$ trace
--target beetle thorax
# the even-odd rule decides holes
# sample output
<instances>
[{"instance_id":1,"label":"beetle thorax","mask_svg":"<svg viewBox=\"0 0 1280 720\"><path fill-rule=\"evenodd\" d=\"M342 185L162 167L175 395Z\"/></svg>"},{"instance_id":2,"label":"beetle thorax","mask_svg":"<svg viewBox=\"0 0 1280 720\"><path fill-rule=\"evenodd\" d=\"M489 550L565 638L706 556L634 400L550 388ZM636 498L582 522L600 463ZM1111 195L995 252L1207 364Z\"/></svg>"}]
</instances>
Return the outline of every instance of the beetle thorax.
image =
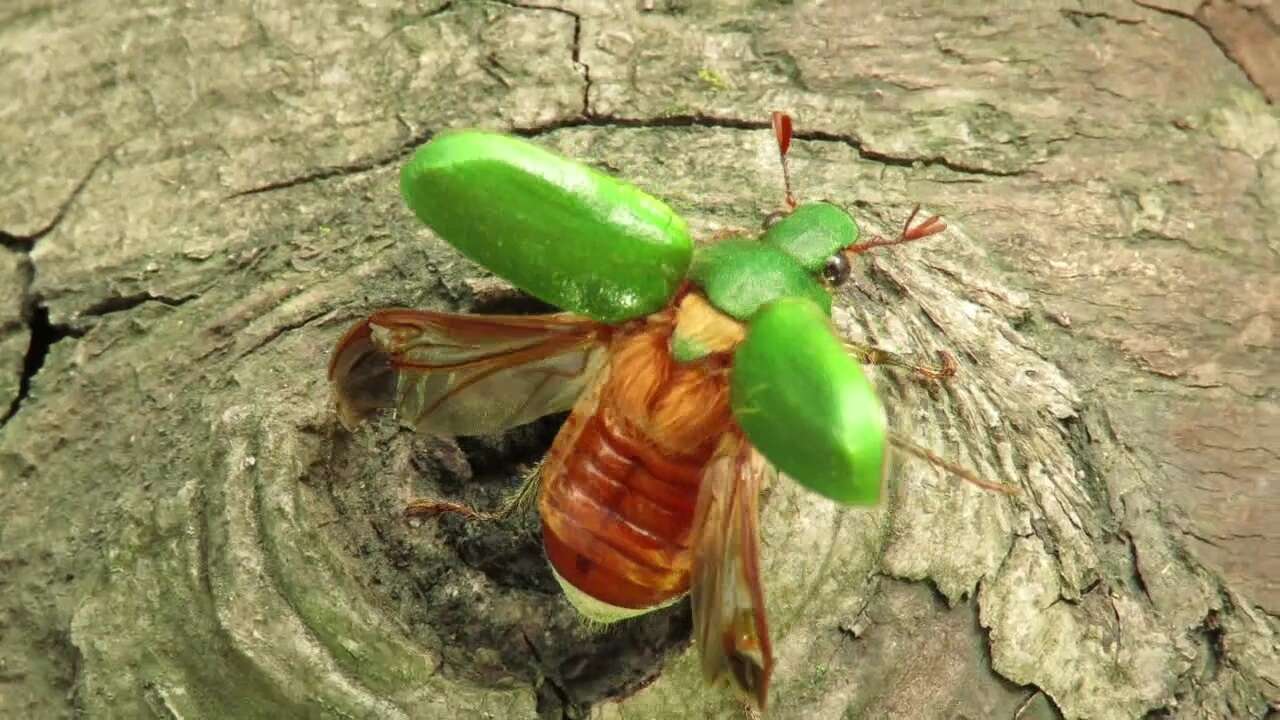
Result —
<instances>
[{"instance_id":1,"label":"beetle thorax","mask_svg":"<svg viewBox=\"0 0 1280 720\"><path fill-rule=\"evenodd\" d=\"M715 353L731 352L744 339L745 331L743 324L718 310L699 293L691 291L681 299L677 311L676 324L671 341L672 356L679 362L691 362Z\"/></svg>"}]
</instances>

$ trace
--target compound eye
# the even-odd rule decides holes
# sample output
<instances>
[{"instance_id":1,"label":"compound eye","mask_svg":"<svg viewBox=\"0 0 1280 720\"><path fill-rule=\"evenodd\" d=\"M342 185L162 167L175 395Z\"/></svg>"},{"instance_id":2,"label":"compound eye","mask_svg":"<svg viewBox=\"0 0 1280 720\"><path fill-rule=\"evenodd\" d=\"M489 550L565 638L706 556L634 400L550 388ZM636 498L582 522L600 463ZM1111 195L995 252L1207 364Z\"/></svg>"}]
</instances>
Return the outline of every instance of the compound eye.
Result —
<instances>
[{"instance_id":1,"label":"compound eye","mask_svg":"<svg viewBox=\"0 0 1280 720\"><path fill-rule=\"evenodd\" d=\"M823 276L826 281L833 286L837 286L841 285L849 278L851 271L851 267L847 256L843 253L838 253L828 258L822 271Z\"/></svg>"},{"instance_id":2,"label":"compound eye","mask_svg":"<svg viewBox=\"0 0 1280 720\"><path fill-rule=\"evenodd\" d=\"M768 230L786 217L789 213L787 211L780 210L769 213L763 220L762 227L763 230Z\"/></svg>"}]
</instances>

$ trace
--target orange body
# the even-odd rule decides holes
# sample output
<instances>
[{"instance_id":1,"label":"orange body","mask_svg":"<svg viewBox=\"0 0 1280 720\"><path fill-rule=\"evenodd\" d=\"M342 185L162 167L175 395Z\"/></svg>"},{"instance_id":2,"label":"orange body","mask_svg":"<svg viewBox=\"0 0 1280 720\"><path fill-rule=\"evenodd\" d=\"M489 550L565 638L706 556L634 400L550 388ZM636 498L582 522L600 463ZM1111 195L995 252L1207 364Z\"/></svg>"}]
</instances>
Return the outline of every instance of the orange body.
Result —
<instances>
[{"instance_id":1,"label":"orange body","mask_svg":"<svg viewBox=\"0 0 1280 720\"><path fill-rule=\"evenodd\" d=\"M690 538L701 478L723 434L732 428L725 359L715 354L695 363L679 364L671 357L670 340L674 324L669 312L615 333L610 341L608 366L586 392L554 442L544 467L540 506L546 552L560 578L591 598L615 608L640 610L659 606L689 592L691 561Z\"/></svg>"}]
</instances>

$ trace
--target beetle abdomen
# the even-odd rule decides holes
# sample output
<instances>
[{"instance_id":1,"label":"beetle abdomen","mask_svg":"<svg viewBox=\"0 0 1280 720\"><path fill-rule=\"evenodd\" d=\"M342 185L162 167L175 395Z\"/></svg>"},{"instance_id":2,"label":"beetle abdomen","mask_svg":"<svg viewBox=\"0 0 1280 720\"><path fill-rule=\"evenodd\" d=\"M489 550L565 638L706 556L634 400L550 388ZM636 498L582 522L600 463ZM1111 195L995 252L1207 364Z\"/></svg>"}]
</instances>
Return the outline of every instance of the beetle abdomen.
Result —
<instances>
[{"instance_id":1,"label":"beetle abdomen","mask_svg":"<svg viewBox=\"0 0 1280 720\"><path fill-rule=\"evenodd\" d=\"M570 417L547 458L540 502L544 542L549 559L568 595L581 612L597 620L614 620L644 612L679 598L689 589L691 527L703 469L730 420L726 377L710 363L679 365L672 360L669 349L670 325L652 324L640 332L616 338L605 382Z\"/></svg>"},{"instance_id":2,"label":"beetle abdomen","mask_svg":"<svg viewBox=\"0 0 1280 720\"><path fill-rule=\"evenodd\" d=\"M634 439L619 437L599 414L590 418L563 473L563 480L545 488L542 505L544 542L549 559L562 579L597 601L620 608L649 609L688 591L690 559L688 541L701 466L668 462L664 468L649 467L637 453Z\"/></svg>"}]
</instances>

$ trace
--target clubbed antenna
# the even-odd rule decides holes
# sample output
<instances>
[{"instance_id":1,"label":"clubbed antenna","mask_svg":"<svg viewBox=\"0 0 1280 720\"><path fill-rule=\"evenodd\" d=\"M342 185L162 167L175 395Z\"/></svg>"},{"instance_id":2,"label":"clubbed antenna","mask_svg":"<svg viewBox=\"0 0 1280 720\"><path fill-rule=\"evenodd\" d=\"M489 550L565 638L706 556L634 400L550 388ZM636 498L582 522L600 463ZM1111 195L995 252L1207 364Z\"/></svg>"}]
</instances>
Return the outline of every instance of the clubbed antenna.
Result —
<instances>
[{"instance_id":1,"label":"clubbed antenna","mask_svg":"<svg viewBox=\"0 0 1280 720\"><path fill-rule=\"evenodd\" d=\"M785 192L785 200L789 209L794 209L797 204L791 186L787 156L792 136L792 119L787 113L780 111L772 111L772 125L778 146L782 168Z\"/></svg>"},{"instance_id":2,"label":"clubbed antenna","mask_svg":"<svg viewBox=\"0 0 1280 720\"><path fill-rule=\"evenodd\" d=\"M897 237L889 240L877 235L865 242L849 246L845 251L850 254L858 254L876 247L894 245L922 239L944 231L947 226L938 215L931 216L918 225L912 227L912 223L921 208L917 204L904 224L902 232Z\"/></svg>"}]
</instances>

